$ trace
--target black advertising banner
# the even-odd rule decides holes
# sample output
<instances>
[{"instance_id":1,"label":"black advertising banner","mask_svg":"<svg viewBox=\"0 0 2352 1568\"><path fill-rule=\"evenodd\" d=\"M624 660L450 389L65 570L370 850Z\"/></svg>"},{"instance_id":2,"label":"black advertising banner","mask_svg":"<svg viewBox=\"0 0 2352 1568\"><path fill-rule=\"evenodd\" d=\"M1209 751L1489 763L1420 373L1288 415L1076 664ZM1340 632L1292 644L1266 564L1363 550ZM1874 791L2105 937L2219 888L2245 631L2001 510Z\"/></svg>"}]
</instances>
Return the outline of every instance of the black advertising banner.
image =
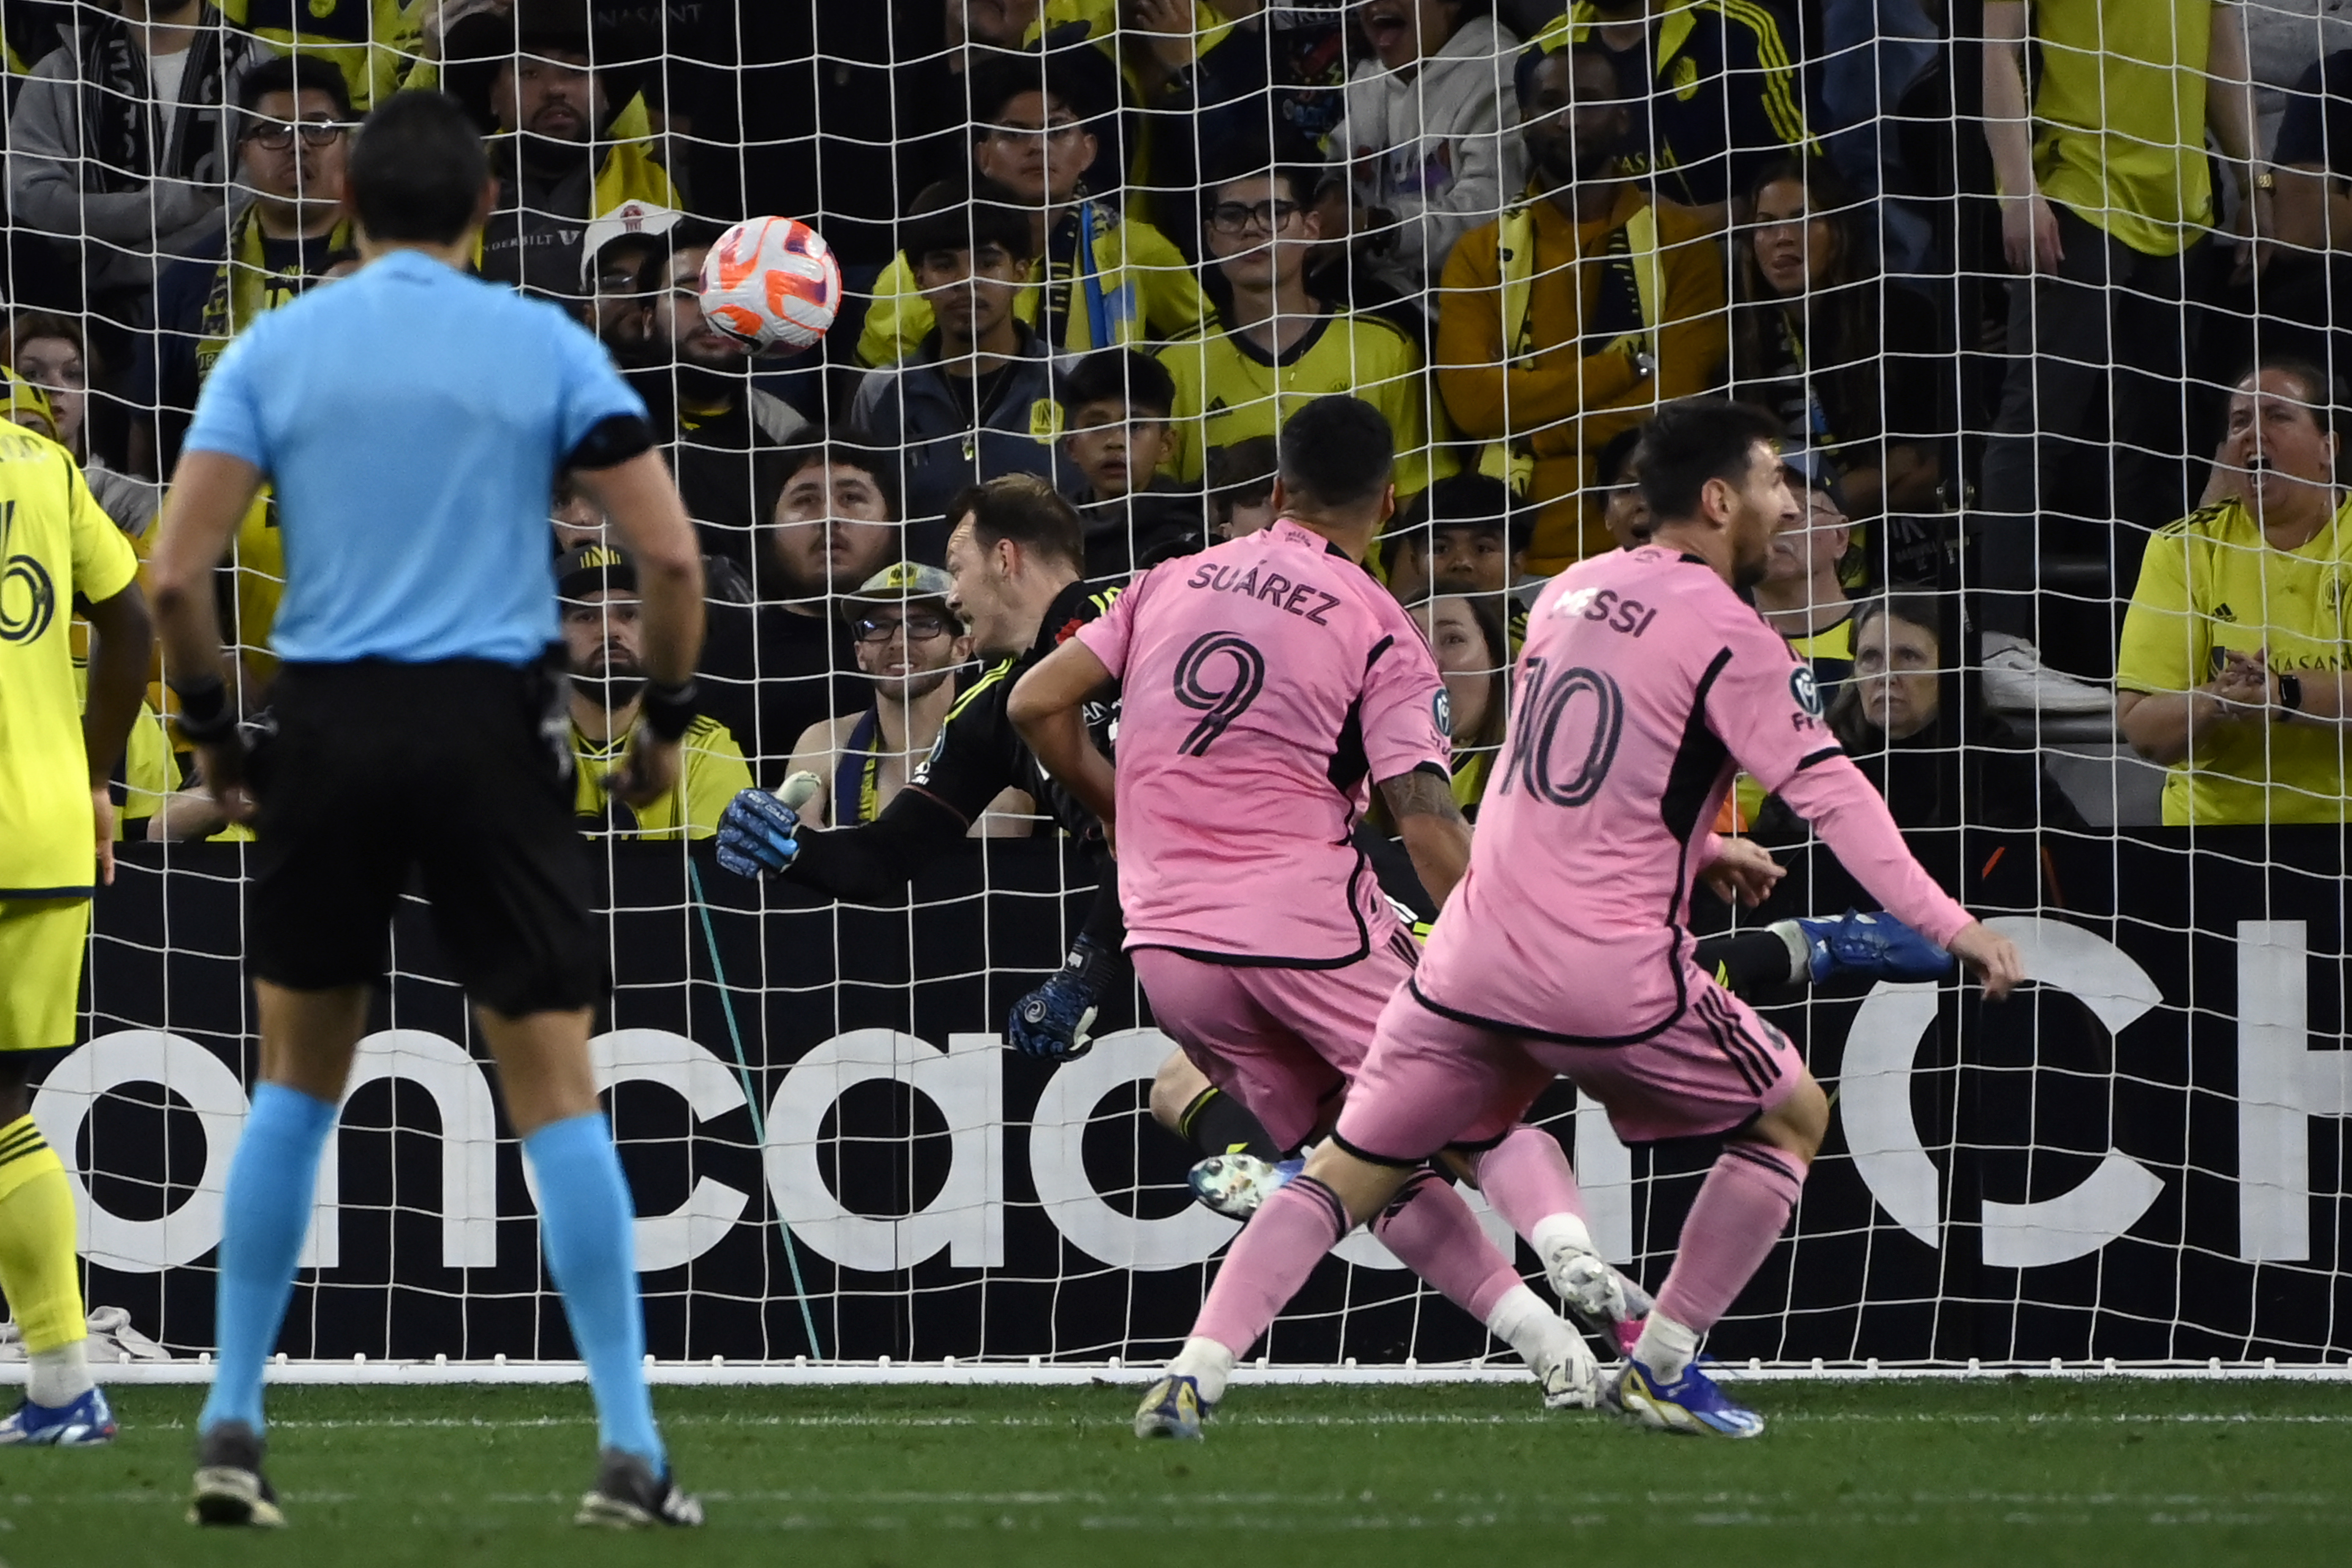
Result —
<instances>
[{"instance_id":1,"label":"black advertising banner","mask_svg":"<svg viewBox=\"0 0 2352 1568\"><path fill-rule=\"evenodd\" d=\"M2052 885L2113 889L2112 916L2046 909L1997 918L2027 951L2030 993L1997 1006L1956 985L1827 989L1773 1011L1835 1094L1832 1131L1790 1232L1711 1343L1719 1356L1772 1361L2341 1360L2352 1348L2352 1311L2336 1267L2347 1237L2344 852L2339 835L2319 829L2050 842ZM1234 1226L1188 1202L1183 1146L1148 1120L1145 1093L1170 1045L1123 998L1097 1023L1097 1048L1069 1064L1033 1063L1001 1047L1005 1010L1058 963L1091 889L1055 843L980 840L920 879L902 909L852 909L740 881L673 846L621 847L604 855L614 988L593 1043L636 1200L651 1349L667 1359L1139 1358L1173 1347ZM209 1347L221 1195L256 1058L243 973L238 849L134 847L96 907L85 1045L47 1069L34 1113L80 1175L90 1295L183 1353ZM538 1253L531 1183L420 905L395 924L393 965L322 1178L284 1350L296 1357L569 1356L572 1350ZM1265 1347L1277 1362L1454 1360L1482 1353L1485 1335L1360 1233L1323 1268ZM1711 1148L1626 1148L1562 1085L1537 1110L1574 1155L1602 1247L1655 1288Z\"/></svg>"}]
</instances>

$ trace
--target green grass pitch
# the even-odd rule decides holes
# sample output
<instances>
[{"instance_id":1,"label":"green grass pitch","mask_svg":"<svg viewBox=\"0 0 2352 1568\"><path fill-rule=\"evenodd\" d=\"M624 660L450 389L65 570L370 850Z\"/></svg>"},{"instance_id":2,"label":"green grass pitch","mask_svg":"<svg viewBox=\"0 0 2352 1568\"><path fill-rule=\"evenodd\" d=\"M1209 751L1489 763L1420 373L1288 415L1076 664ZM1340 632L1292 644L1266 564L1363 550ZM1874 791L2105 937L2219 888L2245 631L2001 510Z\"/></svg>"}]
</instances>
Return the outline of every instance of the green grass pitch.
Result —
<instances>
[{"instance_id":1,"label":"green grass pitch","mask_svg":"<svg viewBox=\"0 0 2352 1568\"><path fill-rule=\"evenodd\" d=\"M148 1564L368 1564L840 1563L860 1568L979 1568L984 1564L1400 1564L1570 1563L1580 1552L1730 1563L2338 1563L2352 1554L2352 1388L2334 1384L2074 1383L2041 1379L2006 1382L1750 1385L1774 1427L1759 1442L1711 1442L1634 1433L1592 1415L1538 1415L1530 1391L1500 1386L1235 1388L1203 1445L1139 1444L1127 1426L1137 1396L1129 1387L658 1389L674 1457L709 1508L708 1529L654 1537L593 1535L567 1523L590 1468L593 1433L584 1388L275 1389L271 1468L292 1522L283 1533L200 1532L181 1522L198 1389L121 1389L121 1441L107 1451L7 1450L0 1459L0 1559L12 1568Z\"/></svg>"}]
</instances>

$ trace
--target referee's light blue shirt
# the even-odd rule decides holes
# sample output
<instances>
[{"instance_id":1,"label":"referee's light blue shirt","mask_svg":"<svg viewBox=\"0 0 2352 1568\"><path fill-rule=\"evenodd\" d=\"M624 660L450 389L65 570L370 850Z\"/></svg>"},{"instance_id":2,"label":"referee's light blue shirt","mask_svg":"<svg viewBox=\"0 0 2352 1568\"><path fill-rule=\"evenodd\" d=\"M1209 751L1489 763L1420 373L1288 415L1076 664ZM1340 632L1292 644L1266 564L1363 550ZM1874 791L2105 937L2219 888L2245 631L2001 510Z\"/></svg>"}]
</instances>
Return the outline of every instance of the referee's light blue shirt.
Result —
<instances>
[{"instance_id":1,"label":"referee's light blue shirt","mask_svg":"<svg viewBox=\"0 0 2352 1568\"><path fill-rule=\"evenodd\" d=\"M488 659L516 666L531 661L559 637L549 516L557 469L600 420L647 412L593 336L554 307L467 276L415 251L393 251L347 279L320 286L252 323L223 355L204 387L184 447L244 458L274 483L288 578L269 640L280 658L295 661Z\"/></svg>"}]
</instances>

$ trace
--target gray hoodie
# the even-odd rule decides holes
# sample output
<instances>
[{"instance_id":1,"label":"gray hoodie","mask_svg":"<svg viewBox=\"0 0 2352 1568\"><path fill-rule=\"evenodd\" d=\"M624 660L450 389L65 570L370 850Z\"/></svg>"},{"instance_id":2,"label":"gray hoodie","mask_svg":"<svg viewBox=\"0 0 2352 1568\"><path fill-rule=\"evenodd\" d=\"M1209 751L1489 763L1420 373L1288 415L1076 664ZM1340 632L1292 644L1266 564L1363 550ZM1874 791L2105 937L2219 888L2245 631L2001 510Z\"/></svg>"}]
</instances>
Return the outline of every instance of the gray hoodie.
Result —
<instances>
[{"instance_id":1,"label":"gray hoodie","mask_svg":"<svg viewBox=\"0 0 2352 1568\"><path fill-rule=\"evenodd\" d=\"M7 176L12 214L27 226L81 244L86 275L94 292L148 286L168 258L219 249L231 221L251 197L232 190L233 132L218 137L220 151L207 153L186 178L157 176L124 191L85 190L81 165L86 154L80 55L72 42L42 59L22 87L9 126ZM218 104L169 105L157 119L167 128L164 144L156 151L155 167L172 168L187 140L222 112ZM241 77L270 53L257 39L215 22L221 28L223 95L232 103Z\"/></svg>"}]
</instances>

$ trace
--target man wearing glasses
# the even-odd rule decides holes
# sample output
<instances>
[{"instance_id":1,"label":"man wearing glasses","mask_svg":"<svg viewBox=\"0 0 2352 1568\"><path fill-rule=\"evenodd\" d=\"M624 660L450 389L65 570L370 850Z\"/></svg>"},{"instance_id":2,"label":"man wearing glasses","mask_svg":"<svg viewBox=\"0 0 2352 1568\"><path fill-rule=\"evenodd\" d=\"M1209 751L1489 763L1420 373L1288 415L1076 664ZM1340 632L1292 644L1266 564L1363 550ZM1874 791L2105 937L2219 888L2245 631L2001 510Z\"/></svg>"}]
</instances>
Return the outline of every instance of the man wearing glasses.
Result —
<instances>
[{"instance_id":1,"label":"man wearing glasses","mask_svg":"<svg viewBox=\"0 0 2352 1568\"><path fill-rule=\"evenodd\" d=\"M343 76L324 61L287 58L266 60L241 79L231 123L238 188L253 197L213 254L173 264L159 279L152 391L160 409L160 471L169 472L202 383L233 337L262 314L298 296L339 264L358 260L349 218L339 211L353 110Z\"/></svg>"},{"instance_id":2,"label":"man wearing glasses","mask_svg":"<svg viewBox=\"0 0 2352 1568\"><path fill-rule=\"evenodd\" d=\"M815 779L815 790L797 810L803 821L819 827L857 826L876 820L906 784L914 767L929 755L957 699L954 670L972 658L972 640L948 604L954 579L938 567L903 562L875 574L845 599L858 669L874 683L874 698L863 711L810 725L796 743L789 770ZM1032 804L1025 793L1009 788L999 795L970 831L974 837L1025 836Z\"/></svg>"},{"instance_id":3,"label":"man wearing glasses","mask_svg":"<svg viewBox=\"0 0 2352 1568\"><path fill-rule=\"evenodd\" d=\"M1269 163L1263 150L1238 156L1235 172L1213 183L1204 215L1204 255L1214 270L1208 291L1216 310L1213 323L1159 352L1175 384L1173 472L1185 484L1201 479L1208 449L1276 433L1290 416L1319 396L1341 393L1360 398L1386 416L1394 433L1396 489L1402 499L1457 467L1450 453L1432 442L1436 395L1426 380L1422 353L1398 329L1381 318L1339 310L1314 295L1306 279L1307 263L1322 229L1312 205L1318 172Z\"/></svg>"}]
</instances>

